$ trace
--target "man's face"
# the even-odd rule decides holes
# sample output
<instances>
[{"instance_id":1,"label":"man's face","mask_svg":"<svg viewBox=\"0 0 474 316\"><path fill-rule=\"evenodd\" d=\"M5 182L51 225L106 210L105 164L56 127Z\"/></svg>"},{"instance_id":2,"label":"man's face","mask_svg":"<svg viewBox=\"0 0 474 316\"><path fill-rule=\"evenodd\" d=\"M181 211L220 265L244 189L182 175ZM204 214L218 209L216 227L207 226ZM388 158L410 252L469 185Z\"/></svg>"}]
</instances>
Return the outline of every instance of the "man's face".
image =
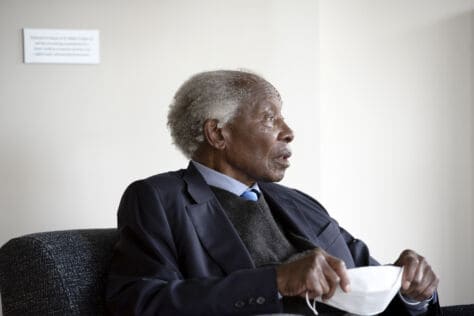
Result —
<instances>
[{"instance_id":1,"label":"man's face","mask_svg":"<svg viewBox=\"0 0 474 316\"><path fill-rule=\"evenodd\" d=\"M226 168L222 172L248 185L258 181L264 181L271 182L280 181L284 176L285 171L289 166L288 158L292 155L288 145L294 138L292 130L286 124L281 114L281 100L276 96L270 96L264 93L256 93L252 101L241 106L233 120L222 128L222 134L225 140L224 157Z\"/></svg>"}]
</instances>

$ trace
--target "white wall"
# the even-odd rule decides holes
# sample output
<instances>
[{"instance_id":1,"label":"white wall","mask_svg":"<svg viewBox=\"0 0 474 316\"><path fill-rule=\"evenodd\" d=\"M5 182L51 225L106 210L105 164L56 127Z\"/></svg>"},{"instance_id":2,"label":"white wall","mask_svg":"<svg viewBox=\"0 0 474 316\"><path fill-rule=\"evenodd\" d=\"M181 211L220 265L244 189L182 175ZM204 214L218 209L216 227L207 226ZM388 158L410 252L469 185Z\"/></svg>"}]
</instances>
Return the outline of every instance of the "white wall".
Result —
<instances>
[{"instance_id":1,"label":"white wall","mask_svg":"<svg viewBox=\"0 0 474 316\"><path fill-rule=\"evenodd\" d=\"M313 135L317 135L317 126L306 124L314 114L317 101L316 81L317 75L317 5L312 1L301 1L296 8L286 1L124 1L48 1L4 0L0 3L0 138L0 244L15 236L36 231L90 227L114 227L117 204L124 189L132 180L164 171L185 167L187 162L172 145L166 125L167 108L175 91L182 82L195 72L212 69L245 67L260 72L279 87L287 105L288 120L295 126L308 126L296 131L300 136L294 147L301 153L294 160L295 167L288 173L288 179L301 179L307 174L305 166L311 163L315 150ZM26 65L22 63L22 27L39 28L100 29L102 63L98 65Z\"/></svg>"},{"instance_id":2,"label":"white wall","mask_svg":"<svg viewBox=\"0 0 474 316\"><path fill-rule=\"evenodd\" d=\"M384 263L393 262L403 248L411 247L427 257L441 278L440 291L442 304L474 303L474 267L473 164L473 38L474 2L469 0L441 1L424 0L384 1L359 0L355 1L329 0L320 2L320 51L321 191L320 198L340 223L369 244L374 255Z\"/></svg>"},{"instance_id":3,"label":"white wall","mask_svg":"<svg viewBox=\"0 0 474 316\"><path fill-rule=\"evenodd\" d=\"M192 73L208 69L245 67L260 72L278 87L284 98L286 117L295 131L294 154L285 182L317 197L344 226L367 242L381 261L393 261L402 248L409 246L425 253L442 277L442 304L474 302L471 267L474 262L472 247L473 140L472 125L473 54L472 1L358 1L325 0L318 1L253 0L229 1L91 1L2 0L0 4L0 235L0 245L15 236L32 232L59 229L114 226L118 200L126 185L134 179L185 166L186 162L172 145L165 124L168 105L176 88ZM26 65L22 63L21 31L22 27L100 29L101 35L102 63L95 66L61 65ZM415 222L405 221L414 216Z\"/></svg>"}]
</instances>

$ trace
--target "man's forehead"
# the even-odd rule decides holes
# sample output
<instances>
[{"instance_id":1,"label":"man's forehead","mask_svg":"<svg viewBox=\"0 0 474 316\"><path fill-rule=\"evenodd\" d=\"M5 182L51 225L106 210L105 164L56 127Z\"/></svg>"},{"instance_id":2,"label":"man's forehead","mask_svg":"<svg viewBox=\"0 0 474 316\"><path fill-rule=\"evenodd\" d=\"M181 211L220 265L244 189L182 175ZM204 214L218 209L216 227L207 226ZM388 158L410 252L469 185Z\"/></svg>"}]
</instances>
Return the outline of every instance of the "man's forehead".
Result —
<instances>
[{"instance_id":1,"label":"man's forehead","mask_svg":"<svg viewBox=\"0 0 474 316\"><path fill-rule=\"evenodd\" d=\"M282 103L279 95L271 94L257 93L259 94L254 94L250 97L248 101L241 105L240 109L250 114L256 114L260 112L276 111L280 112L282 108Z\"/></svg>"},{"instance_id":2,"label":"man's forehead","mask_svg":"<svg viewBox=\"0 0 474 316\"><path fill-rule=\"evenodd\" d=\"M281 103L281 98L279 93L275 87L268 82L266 81L261 81L254 85L252 89L253 94L260 98L265 98L274 100L276 99L280 101Z\"/></svg>"},{"instance_id":3,"label":"man's forehead","mask_svg":"<svg viewBox=\"0 0 474 316\"><path fill-rule=\"evenodd\" d=\"M277 89L270 83L264 79L255 75L249 75L242 81L240 83L242 89L246 90L245 97L241 100L240 109L239 111L244 111L248 113L256 113L264 110L269 111L281 111L282 103L281 97Z\"/></svg>"}]
</instances>

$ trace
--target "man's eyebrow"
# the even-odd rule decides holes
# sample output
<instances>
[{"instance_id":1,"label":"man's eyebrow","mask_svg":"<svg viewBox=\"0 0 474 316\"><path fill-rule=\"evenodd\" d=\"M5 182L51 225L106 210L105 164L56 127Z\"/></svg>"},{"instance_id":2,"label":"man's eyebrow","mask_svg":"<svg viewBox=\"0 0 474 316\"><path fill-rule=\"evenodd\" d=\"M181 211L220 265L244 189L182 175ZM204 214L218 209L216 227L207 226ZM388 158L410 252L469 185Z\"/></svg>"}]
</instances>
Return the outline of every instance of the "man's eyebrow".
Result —
<instances>
[{"instance_id":1,"label":"man's eyebrow","mask_svg":"<svg viewBox=\"0 0 474 316\"><path fill-rule=\"evenodd\" d=\"M274 113L276 112L274 106L271 104L267 104L263 106L260 112L270 112Z\"/></svg>"},{"instance_id":2,"label":"man's eyebrow","mask_svg":"<svg viewBox=\"0 0 474 316\"><path fill-rule=\"evenodd\" d=\"M265 117L268 116L277 116L276 111L272 110L274 109L268 108L266 109L262 109L264 110L259 111L259 114L265 116Z\"/></svg>"}]
</instances>

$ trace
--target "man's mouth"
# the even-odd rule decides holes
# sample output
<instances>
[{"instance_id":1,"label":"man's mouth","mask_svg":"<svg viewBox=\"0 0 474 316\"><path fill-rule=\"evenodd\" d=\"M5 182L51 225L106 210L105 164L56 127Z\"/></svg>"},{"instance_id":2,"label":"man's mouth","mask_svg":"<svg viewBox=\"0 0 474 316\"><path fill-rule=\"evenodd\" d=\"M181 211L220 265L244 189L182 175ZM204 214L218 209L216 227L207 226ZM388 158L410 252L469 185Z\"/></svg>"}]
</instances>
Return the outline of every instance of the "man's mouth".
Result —
<instances>
[{"instance_id":1,"label":"man's mouth","mask_svg":"<svg viewBox=\"0 0 474 316\"><path fill-rule=\"evenodd\" d=\"M285 167L289 167L290 165L289 158L290 158L292 154L290 150L285 150L277 156L277 162L281 165Z\"/></svg>"}]
</instances>

